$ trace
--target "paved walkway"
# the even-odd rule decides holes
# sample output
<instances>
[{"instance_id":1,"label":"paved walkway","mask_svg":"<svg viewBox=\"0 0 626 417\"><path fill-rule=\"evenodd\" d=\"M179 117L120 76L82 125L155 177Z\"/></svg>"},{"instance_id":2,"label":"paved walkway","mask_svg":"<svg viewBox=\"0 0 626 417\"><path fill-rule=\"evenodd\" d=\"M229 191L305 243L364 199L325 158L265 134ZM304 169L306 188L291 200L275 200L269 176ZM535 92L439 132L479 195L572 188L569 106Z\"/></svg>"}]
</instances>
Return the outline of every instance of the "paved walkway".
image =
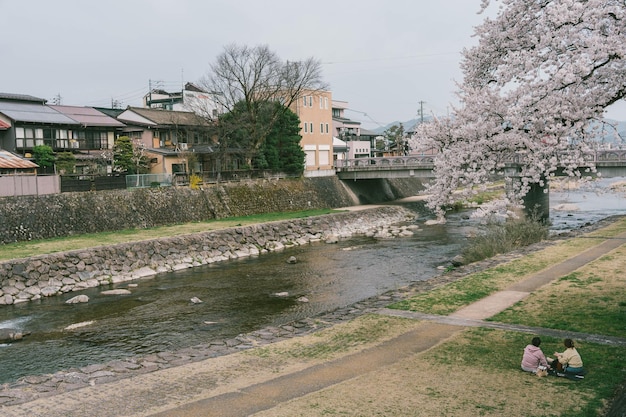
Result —
<instances>
[{"instance_id":1,"label":"paved walkway","mask_svg":"<svg viewBox=\"0 0 626 417\"><path fill-rule=\"evenodd\" d=\"M426 321L423 326L367 350L316 366L294 370L251 385L236 386L204 391L200 388L216 370L206 361L154 372L110 383L77 390L15 406L0 409L2 416L64 416L97 417L116 416L221 416L247 416L366 373L387 367L417 353L425 351L446 340L467 327L481 326L563 337L565 332L483 321L525 297L533 291L558 277L568 274L626 242L625 232L559 264L538 273L502 291L464 308L449 316L439 316L385 309L378 310L379 314L410 317ZM625 346L626 339L584 334L573 334L576 339Z\"/></svg>"}]
</instances>

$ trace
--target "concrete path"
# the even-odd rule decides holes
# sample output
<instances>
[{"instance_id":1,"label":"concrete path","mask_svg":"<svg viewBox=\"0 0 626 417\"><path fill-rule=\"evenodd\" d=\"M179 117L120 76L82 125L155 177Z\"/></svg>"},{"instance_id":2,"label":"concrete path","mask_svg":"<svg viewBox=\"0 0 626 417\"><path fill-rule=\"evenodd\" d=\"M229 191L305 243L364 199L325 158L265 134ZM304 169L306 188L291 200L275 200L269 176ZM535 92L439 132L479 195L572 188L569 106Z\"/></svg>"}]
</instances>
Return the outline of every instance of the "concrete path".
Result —
<instances>
[{"instance_id":1,"label":"concrete path","mask_svg":"<svg viewBox=\"0 0 626 417\"><path fill-rule=\"evenodd\" d=\"M561 276L568 274L626 242L625 232L559 264L538 273L502 291L477 302L449 316L440 316L385 309L381 309L378 313L419 319L427 322L418 328L367 350L319 365L292 371L249 385L210 390L203 387L215 371L209 360L154 372L110 383L77 390L15 406L0 409L2 416L64 416L97 417L116 416L221 416L245 416L269 409L279 404L376 370L382 369L443 342L467 327L483 326L532 333L565 336L558 331L482 321L520 300L538 288ZM581 340L626 346L626 339L612 338L596 335L576 334L566 333Z\"/></svg>"}]
</instances>

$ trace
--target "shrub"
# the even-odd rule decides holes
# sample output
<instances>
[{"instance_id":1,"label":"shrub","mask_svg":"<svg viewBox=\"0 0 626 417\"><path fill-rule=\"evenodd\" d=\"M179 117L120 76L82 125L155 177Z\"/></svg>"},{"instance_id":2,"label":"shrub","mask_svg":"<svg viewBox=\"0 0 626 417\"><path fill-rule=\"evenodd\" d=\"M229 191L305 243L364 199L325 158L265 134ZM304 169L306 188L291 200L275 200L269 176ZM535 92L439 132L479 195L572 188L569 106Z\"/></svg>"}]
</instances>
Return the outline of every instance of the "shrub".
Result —
<instances>
[{"instance_id":1,"label":"shrub","mask_svg":"<svg viewBox=\"0 0 626 417\"><path fill-rule=\"evenodd\" d=\"M192 174L189 179L189 182L190 188L195 190L199 189L201 184L202 184L202 179L200 176L193 174Z\"/></svg>"},{"instance_id":2,"label":"shrub","mask_svg":"<svg viewBox=\"0 0 626 417\"><path fill-rule=\"evenodd\" d=\"M489 223L484 232L473 238L469 245L465 247L462 253L463 259L468 263L474 262L489 258L499 254L508 252L538 242L547 238L549 229L545 223L537 220L535 216L523 219L510 220L504 223Z\"/></svg>"}]
</instances>

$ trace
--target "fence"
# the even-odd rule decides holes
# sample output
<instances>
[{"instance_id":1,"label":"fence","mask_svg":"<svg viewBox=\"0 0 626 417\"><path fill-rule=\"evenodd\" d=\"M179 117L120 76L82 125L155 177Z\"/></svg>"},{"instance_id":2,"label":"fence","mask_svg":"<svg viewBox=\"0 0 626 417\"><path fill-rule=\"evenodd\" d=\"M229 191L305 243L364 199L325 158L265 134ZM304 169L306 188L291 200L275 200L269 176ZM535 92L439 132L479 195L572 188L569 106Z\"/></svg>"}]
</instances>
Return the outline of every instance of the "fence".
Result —
<instances>
[{"instance_id":1,"label":"fence","mask_svg":"<svg viewBox=\"0 0 626 417\"><path fill-rule=\"evenodd\" d=\"M38 195L55 194L60 192L59 176L57 175L38 176L34 175L9 175L7 176L0 176L0 197L31 195Z\"/></svg>"},{"instance_id":2,"label":"fence","mask_svg":"<svg viewBox=\"0 0 626 417\"><path fill-rule=\"evenodd\" d=\"M61 175L61 192L73 192L96 191L119 189L126 189L126 182L125 175L110 175L106 176L100 175Z\"/></svg>"},{"instance_id":3,"label":"fence","mask_svg":"<svg viewBox=\"0 0 626 417\"><path fill-rule=\"evenodd\" d=\"M158 187L163 186L172 186L172 174L134 174L132 175L126 175L125 187L130 188Z\"/></svg>"}]
</instances>

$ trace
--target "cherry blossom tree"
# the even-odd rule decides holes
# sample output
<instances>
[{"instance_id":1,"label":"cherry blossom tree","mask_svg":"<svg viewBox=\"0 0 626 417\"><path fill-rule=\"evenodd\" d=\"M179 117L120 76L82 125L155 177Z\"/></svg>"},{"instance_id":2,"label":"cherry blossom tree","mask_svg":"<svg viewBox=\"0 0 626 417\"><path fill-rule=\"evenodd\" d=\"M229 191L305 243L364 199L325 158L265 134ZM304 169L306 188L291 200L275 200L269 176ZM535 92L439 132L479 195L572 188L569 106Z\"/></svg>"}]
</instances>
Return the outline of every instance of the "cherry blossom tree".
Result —
<instances>
[{"instance_id":1,"label":"cherry blossom tree","mask_svg":"<svg viewBox=\"0 0 626 417\"><path fill-rule=\"evenodd\" d=\"M482 0L482 11L499 3L500 7L496 17L487 19L474 30L479 44L463 51L462 69L464 77L459 86L459 104L448 118L434 118L433 122L422 125L418 133L421 145L438 149L434 171L436 178L429 186L429 206L443 219L446 207L482 191L496 178L501 178L507 168L516 169L514 181L507 175L506 197L482 208L486 212L503 211L523 204L523 199L533 186L544 187L549 179L558 173L573 176L586 176L585 172L594 169L584 155L593 149L594 127L602 126L605 108L626 97L626 1L620 0Z\"/></svg>"}]
</instances>

